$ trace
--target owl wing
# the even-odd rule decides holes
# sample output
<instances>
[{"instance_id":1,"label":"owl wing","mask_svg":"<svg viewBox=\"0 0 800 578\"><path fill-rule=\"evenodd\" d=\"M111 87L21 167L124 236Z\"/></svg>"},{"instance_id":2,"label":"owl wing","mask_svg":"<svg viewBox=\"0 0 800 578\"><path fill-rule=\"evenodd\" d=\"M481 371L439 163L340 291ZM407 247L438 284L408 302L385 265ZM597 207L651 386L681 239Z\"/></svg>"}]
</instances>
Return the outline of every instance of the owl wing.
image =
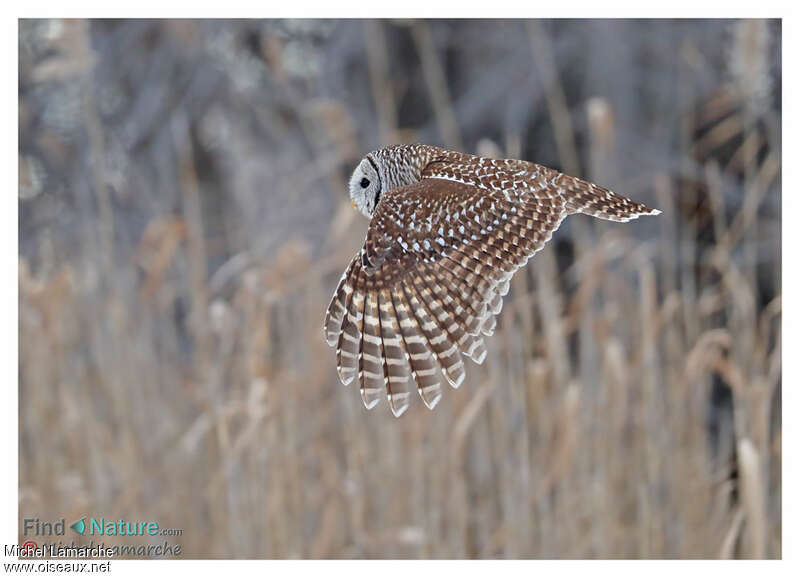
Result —
<instances>
[{"instance_id":1,"label":"owl wing","mask_svg":"<svg viewBox=\"0 0 800 578\"><path fill-rule=\"evenodd\" d=\"M466 375L461 353L481 364L487 354L481 335L491 335L512 274L548 241L567 213L567 202L558 192L537 195L501 189L492 189L436 175L384 194L370 224L364 246L348 266L329 305L325 323L326 341L337 349L337 367L341 381L347 385L358 375L363 402L371 409L385 392L395 416L407 410L414 383L425 404L432 409L441 397L440 372L453 387L459 387Z\"/></svg>"},{"instance_id":2,"label":"owl wing","mask_svg":"<svg viewBox=\"0 0 800 578\"><path fill-rule=\"evenodd\" d=\"M481 364L487 353L481 336L491 335L512 275L543 247L567 215L579 212L614 221L627 221L656 211L598 186L526 161L488 159L447 151L423 170L421 181L384 193L374 213L363 248L346 269L329 306L324 327L328 343L337 347L337 366L341 381L347 385L358 375L363 402L371 409L385 392L395 416L407 410L414 383L427 407L433 408L441 397L440 372L453 387L458 387L466 376L461 353Z\"/></svg>"}]
</instances>

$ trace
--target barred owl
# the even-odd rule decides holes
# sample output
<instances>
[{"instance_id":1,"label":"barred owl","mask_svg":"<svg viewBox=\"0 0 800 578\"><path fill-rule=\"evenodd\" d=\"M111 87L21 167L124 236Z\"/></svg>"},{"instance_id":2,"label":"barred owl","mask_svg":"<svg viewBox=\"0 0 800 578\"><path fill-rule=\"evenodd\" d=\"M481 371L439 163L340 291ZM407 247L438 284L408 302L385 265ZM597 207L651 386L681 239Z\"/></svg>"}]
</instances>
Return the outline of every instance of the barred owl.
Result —
<instances>
[{"instance_id":1,"label":"barred owl","mask_svg":"<svg viewBox=\"0 0 800 578\"><path fill-rule=\"evenodd\" d=\"M420 144L391 146L369 153L355 169L348 187L353 206L371 220L364 245L345 270L327 310L323 331L328 344L336 347L338 377L346 385L358 378L363 403L370 410L385 393L394 416L400 416L408 408L412 390L415 386L426 407L433 409L441 398L442 376L453 388L465 381L464 355L480 365L487 355L483 337L492 335L511 276L542 248L568 214L583 213L608 220L625 222L643 215L656 215L660 213L598 186L530 162L484 158Z\"/></svg>"}]
</instances>

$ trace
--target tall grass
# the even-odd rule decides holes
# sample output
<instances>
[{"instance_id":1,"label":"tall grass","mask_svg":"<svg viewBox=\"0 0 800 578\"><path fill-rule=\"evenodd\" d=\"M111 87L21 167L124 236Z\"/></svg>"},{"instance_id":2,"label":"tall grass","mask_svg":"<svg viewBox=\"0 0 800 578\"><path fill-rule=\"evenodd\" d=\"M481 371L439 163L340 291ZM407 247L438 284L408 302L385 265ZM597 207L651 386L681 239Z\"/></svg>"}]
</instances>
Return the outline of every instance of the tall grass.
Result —
<instances>
[{"instance_id":1,"label":"tall grass","mask_svg":"<svg viewBox=\"0 0 800 578\"><path fill-rule=\"evenodd\" d=\"M677 165L664 158L663 169L638 175L624 192L663 211L661 217L620 225L573 216L544 251L515 276L484 366L470 365L464 386L446 392L434 412L417 403L399 420L383 404L365 411L355 390L338 384L334 356L322 339L323 312L342 269L359 247L367 224L352 212L344 194L346 171L363 151L352 128L355 103L304 99L295 113L253 109L246 118L287 140L271 159L253 157L251 141L226 140L224 152L211 138L236 130L213 103L197 118L182 99L143 137L132 124L130 156L114 157L113 118L91 94L106 94L91 72L109 57L97 23L61 23L44 35L65 54L57 67L34 59L22 62L20 188L20 517L158 520L162 527L179 528L185 557L508 557L562 558L781 557L780 291L779 110L748 89L768 82L753 45L767 62L772 28L760 21L732 22L726 51L737 67L711 94L697 88L705 57L687 40L675 60L682 83ZM480 123L464 128L464 108L454 101L462 91L447 83L448 65L436 39L443 22L349 23L363 32L364 66L377 110L369 127L383 142L426 139L427 129L402 129L401 86L391 84L396 33L417 54L437 142L520 158L530 150L524 130L510 127L500 138L471 140ZM513 24L523 39L529 73L540 85L542 133L553 134L559 167L606 184L619 183L620 127L613 104L599 95L579 101L560 71L558 38L548 23ZM76 154L67 134L33 122L37 88L51 89L67 77L82 95L75 105L86 125L85 163L61 183L40 176ZM153 52L168 61L174 42L203 46L203 25L177 22L154 25L163 40ZM141 188L131 172L116 171L114 161L152 169L175 194L172 204ZM285 62L292 43L268 29L258 45L265 62ZM284 237L269 226L286 218L297 232ZM296 73L278 66L268 84ZM113 33L123 39L137 30L127 23ZM22 40L34 34L31 22L21 25ZM309 140L300 146L289 135L299 131ZM229 23L213 38L224 45ZM189 81L195 99L204 93ZM264 94L265 108L278 97Z\"/></svg>"}]
</instances>

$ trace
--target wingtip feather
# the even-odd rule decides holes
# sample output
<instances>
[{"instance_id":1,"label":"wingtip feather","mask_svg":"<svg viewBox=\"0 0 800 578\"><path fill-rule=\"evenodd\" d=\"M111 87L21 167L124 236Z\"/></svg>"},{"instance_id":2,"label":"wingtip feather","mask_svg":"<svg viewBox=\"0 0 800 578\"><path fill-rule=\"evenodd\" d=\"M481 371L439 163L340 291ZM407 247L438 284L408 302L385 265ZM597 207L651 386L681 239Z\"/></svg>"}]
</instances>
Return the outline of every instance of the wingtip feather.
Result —
<instances>
[{"instance_id":1,"label":"wingtip feather","mask_svg":"<svg viewBox=\"0 0 800 578\"><path fill-rule=\"evenodd\" d=\"M422 398L425 405L429 410L433 410L438 404L442 396L440 392L429 399Z\"/></svg>"}]
</instances>

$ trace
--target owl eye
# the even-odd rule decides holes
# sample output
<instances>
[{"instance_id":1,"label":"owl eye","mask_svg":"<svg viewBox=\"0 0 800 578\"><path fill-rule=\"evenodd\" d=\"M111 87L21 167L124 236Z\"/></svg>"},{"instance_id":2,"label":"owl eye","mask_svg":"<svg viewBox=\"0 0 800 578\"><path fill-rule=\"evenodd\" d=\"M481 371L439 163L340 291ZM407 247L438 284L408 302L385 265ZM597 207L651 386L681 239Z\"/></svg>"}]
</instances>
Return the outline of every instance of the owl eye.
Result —
<instances>
[{"instance_id":1,"label":"owl eye","mask_svg":"<svg viewBox=\"0 0 800 578\"><path fill-rule=\"evenodd\" d=\"M366 178L362 178L360 182L360 186L365 189L370 185L370 181L365 177Z\"/></svg>"}]
</instances>

